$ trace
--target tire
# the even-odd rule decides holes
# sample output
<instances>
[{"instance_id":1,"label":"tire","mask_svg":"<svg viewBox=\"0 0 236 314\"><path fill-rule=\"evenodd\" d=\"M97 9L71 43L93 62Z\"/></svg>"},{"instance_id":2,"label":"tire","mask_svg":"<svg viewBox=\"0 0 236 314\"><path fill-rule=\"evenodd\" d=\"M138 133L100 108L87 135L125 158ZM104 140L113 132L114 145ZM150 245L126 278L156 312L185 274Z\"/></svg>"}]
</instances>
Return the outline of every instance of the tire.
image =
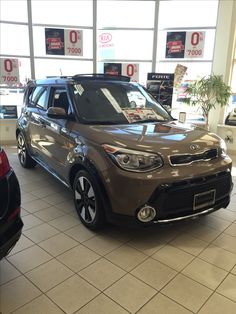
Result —
<instances>
[{"instance_id":1,"label":"tire","mask_svg":"<svg viewBox=\"0 0 236 314\"><path fill-rule=\"evenodd\" d=\"M103 208L103 203L101 198L99 189L96 181L93 176L88 173L88 172L84 170L80 170L77 174L74 181L73 189L74 197L74 201L77 213L82 223L87 227L92 230L96 230L101 229L105 222L105 216Z\"/></svg>"},{"instance_id":2,"label":"tire","mask_svg":"<svg viewBox=\"0 0 236 314\"><path fill-rule=\"evenodd\" d=\"M31 158L27 150L26 146L25 139L22 133L20 132L17 137L17 146L18 156L21 166L25 168L34 168L36 165L36 161Z\"/></svg>"}]
</instances>

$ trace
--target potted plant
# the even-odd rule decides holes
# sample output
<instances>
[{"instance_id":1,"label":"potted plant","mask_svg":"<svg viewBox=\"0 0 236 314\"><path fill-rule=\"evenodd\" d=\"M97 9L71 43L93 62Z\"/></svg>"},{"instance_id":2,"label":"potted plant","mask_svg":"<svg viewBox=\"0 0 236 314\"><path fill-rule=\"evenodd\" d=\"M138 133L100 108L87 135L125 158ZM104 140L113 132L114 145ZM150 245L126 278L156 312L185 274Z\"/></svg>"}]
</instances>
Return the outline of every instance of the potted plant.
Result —
<instances>
[{"instance_id":1,"label":"potted plant","mask_svg":"<svg viewBox=\"0 0 236 314\"><path fill-rule=\"evenodd\" d=\"M208 123L209 113L212 108L216 108L217 105L222 107L226 106L231 95L231 88L224 83L222 76L213 74L208 76L202 77L201 79L194 82L188 86L185 92L187 97L183 101L190 105L196 106L200 106L206 123L206 127L208 128Z\"/></svg>"}]
</instances>

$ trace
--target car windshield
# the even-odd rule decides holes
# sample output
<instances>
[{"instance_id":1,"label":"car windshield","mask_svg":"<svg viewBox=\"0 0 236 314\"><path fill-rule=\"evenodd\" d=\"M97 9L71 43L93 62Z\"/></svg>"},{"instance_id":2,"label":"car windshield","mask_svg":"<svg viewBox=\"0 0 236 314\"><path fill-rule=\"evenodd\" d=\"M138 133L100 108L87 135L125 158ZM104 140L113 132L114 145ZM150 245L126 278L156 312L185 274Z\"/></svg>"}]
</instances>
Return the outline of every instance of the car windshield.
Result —
<instances>
[{"instance_id":1,"label":"car windshield","mask_svg":"<svg viewBox=\"0 0 236 314\"><path fill-rule=\"evenodd\" d=\"M138 83L119 82L89 81L84 81L73 86L74 97L78 114L83 123L94 124L121 124L158 121L159 122L164 122L172 120L172 118L161 105L154 100Z\"/></svg>"}]
</instances>

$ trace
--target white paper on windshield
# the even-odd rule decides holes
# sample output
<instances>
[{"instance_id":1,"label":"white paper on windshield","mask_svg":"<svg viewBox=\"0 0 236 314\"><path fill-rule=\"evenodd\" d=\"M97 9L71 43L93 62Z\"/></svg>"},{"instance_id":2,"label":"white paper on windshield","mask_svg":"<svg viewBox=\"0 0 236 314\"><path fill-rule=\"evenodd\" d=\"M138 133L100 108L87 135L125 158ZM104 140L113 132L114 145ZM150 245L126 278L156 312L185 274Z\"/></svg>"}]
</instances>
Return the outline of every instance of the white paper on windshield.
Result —
<instances>
[{"instance_id":1,"label":"white paper on windshield","mask_svg":"<svg viewBox=\"0 0 236 314\"><path fill-rule=\"evenodd\" d=\"M109 90L105 88L101 88L101 90L105 96L107 98L114 108L118 113L122 112L122 110L115 98L113 97Z\"/></svg>"},{"instance_id":2,"label":"white paper on windshield","mask_svg":"<svg viewBox=\"0 0 236 314\"><path fill-rule=\"evenodd\" d=\"M163 118L156 114L154 110L150 108L137 108L135 109L124 109L123 112L130 124L131 123L141 120L158 120L163 119Z\"/></svg>"},{"instance_id":3,"label":"white paper on windshield","mask_svg":"<svg viewBox=\"0 0 236 314\"><path fill-rule=\"evenodd\" d=\"M81 97L82 93L83 95L84 89L81 84L77 84L76 86L75 84L75 87Z\"/></svg>"}]
</instances>

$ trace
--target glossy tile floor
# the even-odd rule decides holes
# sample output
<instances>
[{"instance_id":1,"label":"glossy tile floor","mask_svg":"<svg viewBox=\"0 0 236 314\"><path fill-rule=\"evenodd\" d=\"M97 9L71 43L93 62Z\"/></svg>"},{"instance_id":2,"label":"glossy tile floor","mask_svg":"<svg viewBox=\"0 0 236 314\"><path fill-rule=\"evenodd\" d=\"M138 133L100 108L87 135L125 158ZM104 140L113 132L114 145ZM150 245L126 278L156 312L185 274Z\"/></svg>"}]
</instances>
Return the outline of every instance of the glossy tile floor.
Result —
<instances>
[{"instance_id":1,"label":"glossy tile floor","mask_svg":"<svg viewBox=\"0 0 236 314\"><path fill-rule=\"evenodd\" d=\"M96 314L154 313L175 314L199 313L204 314L236 314L236 187L234 189L230 206L208 216L182 224L146 229L132 229L110 226L98 233L91 232L81 225L74 210L71 193L41 168L26 170L19 165L15 148L6 148L11 164L16 172L20 182L22 193L22 214L24 222L23 234L19 242L7 258L0 261L1 314L13 313L18 314L57 314L61 313ZM235 157L233 172L234 184L236 185L236 159Z\"/></svg>"}]
</instances>

